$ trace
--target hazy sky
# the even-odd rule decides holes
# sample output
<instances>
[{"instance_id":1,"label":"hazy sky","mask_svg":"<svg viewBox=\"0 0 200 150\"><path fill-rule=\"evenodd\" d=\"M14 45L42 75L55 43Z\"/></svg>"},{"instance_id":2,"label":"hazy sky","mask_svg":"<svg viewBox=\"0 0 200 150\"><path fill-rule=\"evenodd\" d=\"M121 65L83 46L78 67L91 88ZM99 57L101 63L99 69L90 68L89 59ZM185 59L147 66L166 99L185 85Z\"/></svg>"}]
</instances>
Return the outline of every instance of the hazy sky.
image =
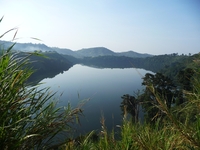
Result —
<instances>
[{"instance_id":1,"label":"hazy sky","mask_svg":"<svg viewBox=\"0 0 200 150\"><path fill-rule=\"evenodd\" d=\"M14 27L20 27L17 36L20 39L16 42L25 42L40 43L42 42L30 39L30 37L35 37L41 39L44 44L53 47L67 48L75 50L92 47L105 47L116 52L132 50L136 52L142 53L157 54L155 55L177 53L181 54L196 53L200 52L200 0L0 0L0 15L5 17L0 24L0 34ZM13 32L6 36L5 36L3 40L11 40L14 33Z\"/></svg>"}]
</instances>

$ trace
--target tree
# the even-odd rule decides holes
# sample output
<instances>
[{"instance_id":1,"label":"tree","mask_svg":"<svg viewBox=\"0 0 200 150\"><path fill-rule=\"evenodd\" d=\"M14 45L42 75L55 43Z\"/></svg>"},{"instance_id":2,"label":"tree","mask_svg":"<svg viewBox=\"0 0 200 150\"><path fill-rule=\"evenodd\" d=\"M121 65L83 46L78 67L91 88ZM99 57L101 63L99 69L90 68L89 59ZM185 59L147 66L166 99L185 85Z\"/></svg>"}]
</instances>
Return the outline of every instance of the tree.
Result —
<instances>
[{"instance_id":1,"label":"tree","mask_svg":"<svg viewBox=\"0 0 200 150\"><path fill-rule=\"evenodd\" d=\"M191 81L194 74L195 73L193 69L191 68L186 68L186 69L179 71L178 75L178 79L179 83L181 86L183 90L192 91L193 87L192 85L192 81Z\"/></svg>"},{"instance_id":2,"label":"tree","mask_svg":"<svg viewBox=\"0 0 200 150\"><path fill-rule=\"evenodd\" d=\"M143 103L142 106L143 106L146 112L146 118L148 121L152 120L153 117L154 119L164 115L157 107L154 106L158 105L158 101L157 101L155 93L160 96L164 104L166 104L167 108L170 109L175 100L177 94L176 87L173 83L171 79L167 77L160 73L156 73L155 75L148 73L147 73L143 79L143 81L142 85L145 85L146 87L143 94L139 97L140 101L144 102ZM153 91L155 92L152 92Z\"/></svg>"},{"instance_id":3,"label":"tree","mask_svg":"<svg viewBox=\"0 0 200 150\"><path fill-rule=\"evenodd\" d=\"M140 107L139 101L133 96L128 95L130 94L125 94L127 95L123 95L121 98L124 100L122 101L120 106L123 113L123 117L124 116L128 115L125 113L129 113L132 117L132 121L134 122L138 122L139 118L138 119L139 115L139 105Z\"/></svg>"}]
</instances>

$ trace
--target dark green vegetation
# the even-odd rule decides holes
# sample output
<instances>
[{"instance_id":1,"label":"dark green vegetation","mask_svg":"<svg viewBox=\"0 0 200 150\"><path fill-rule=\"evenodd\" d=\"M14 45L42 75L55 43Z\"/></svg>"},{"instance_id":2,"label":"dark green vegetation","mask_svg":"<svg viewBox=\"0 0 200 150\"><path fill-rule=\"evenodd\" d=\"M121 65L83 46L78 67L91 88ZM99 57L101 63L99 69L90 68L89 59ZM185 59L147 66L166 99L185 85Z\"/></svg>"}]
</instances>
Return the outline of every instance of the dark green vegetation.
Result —
<instances>
[{"instance_id":1,"label":"dark green vegetation","mask_svg":"<svg viewBox=\"0 0 200 150\"><path fill-rule=\"evenodd\" d=\"M34 71L28 79L27 81L30 82L37 83L43 79L49 77L49 78L53 77L61 72L66 71L71 67L73 66L73 63L67 59L62 55L59 54L55 52L47 52L35 51L33 52L29 52L28 54L34 53L38 55L30 55L29 60L31 63L28 64L30 69L34 70ZM11 51L11 53L17 55L15 56L19 58L23 57L26 57L27 53L28 52L21 52ZM1 49L0 52L2 55L3 51ZM42 56L43 57L38 57L38 56ZM2 49L2 45L0 45L1 47Z\"/></svg>"},{"instance_id":2,"label":"dark green vegetation","mask_svg":"<svg viewBox=\"0 0 200 150\"><path fill-rule=\"evenodd\" d=\"M30 57L30 61L34 62L30 64L31 68L34 70L35 70L31 77L30 77L28 81L31 82L36 82L36 83L40 81L45 78L50 77L50 78L53 77L58 74L64 71L67 71L69 68L73 66L73 64L61 55L55 52L51 52L45 53L39 52L38 54L46 57L39 57L35 55L33 55Z\"/></svg>"}]
</instances>

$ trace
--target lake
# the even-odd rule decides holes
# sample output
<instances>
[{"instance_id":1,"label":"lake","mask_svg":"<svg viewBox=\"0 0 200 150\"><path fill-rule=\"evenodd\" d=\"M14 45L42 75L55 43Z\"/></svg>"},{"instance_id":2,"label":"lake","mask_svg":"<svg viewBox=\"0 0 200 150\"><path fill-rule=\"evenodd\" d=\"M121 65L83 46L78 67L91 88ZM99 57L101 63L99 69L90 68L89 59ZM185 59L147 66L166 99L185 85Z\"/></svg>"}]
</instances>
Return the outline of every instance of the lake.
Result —
<instances>
[{"instance_id":1,"label":"lake","mask_svg":"<svg viewBox=\"0 0 200 150\"><path fill-rule=\"evenodd\" d=\"M117 126L115 125L120 125L122 120L122 112L120 106L122 100L121 96L125 94L134 95L138 90L142 90L142 77L147 73L153 73L142 69L128 68L124 69L114 68L115 69L107 68L96 68L80 65L75 65L69 69L69 70L59 74L52 78L46 78L39 82L44 84L41 86L50 87L50 91L57 92L56 96L59 98L58 106L67 106L69 101L71 103L72 107L76 107L82 101L86 99L90 99L83 107L83 114L85 115L80 118L81 124L78 129L78 133L84 134L92 130L101 130L101 125L100 120L102 115L104 116L107 129L111 130Z\"/></svg>"}]
</instances>

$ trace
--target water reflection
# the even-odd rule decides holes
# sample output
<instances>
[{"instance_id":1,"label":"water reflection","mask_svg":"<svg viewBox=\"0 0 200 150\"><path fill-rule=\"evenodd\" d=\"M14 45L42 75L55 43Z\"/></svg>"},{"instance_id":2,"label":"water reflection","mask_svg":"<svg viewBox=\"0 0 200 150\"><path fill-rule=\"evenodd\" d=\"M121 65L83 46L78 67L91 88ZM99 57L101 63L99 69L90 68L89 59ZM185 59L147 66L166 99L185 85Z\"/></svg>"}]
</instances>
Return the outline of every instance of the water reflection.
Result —
<instances>
[{"instance_id":1,"label":"water reflection","mask_svg":"<svg viewBox=\"0 0 200 150\"><path fill-rule=\"evenodd\" d=\"M97 130L101 128L100 119L103 112L107 129L110 130L116 126L117 124L121 124L122 117L120 107L122 101L121 96L125 94L133 95L135 91L141 90L142 86L141 87L142 78L148 71L141 69L137 69L137 72L134 68L120 69L111 69L107 68L105 69L93 68L86 66L79 65L75 65L67 71L59 74L52 78L47 78L40 81L45 84L41 86L48 86L52 91L57 92L56 96L60 99L59 100L58 106L67 106L69 101L73 107L76 107L82 100L87 99L91 99L83 107L84 111L84 115L81 119L81 125L78 130L79 133L86 133L92 130Z\"/></svg>"}]
</instances>

